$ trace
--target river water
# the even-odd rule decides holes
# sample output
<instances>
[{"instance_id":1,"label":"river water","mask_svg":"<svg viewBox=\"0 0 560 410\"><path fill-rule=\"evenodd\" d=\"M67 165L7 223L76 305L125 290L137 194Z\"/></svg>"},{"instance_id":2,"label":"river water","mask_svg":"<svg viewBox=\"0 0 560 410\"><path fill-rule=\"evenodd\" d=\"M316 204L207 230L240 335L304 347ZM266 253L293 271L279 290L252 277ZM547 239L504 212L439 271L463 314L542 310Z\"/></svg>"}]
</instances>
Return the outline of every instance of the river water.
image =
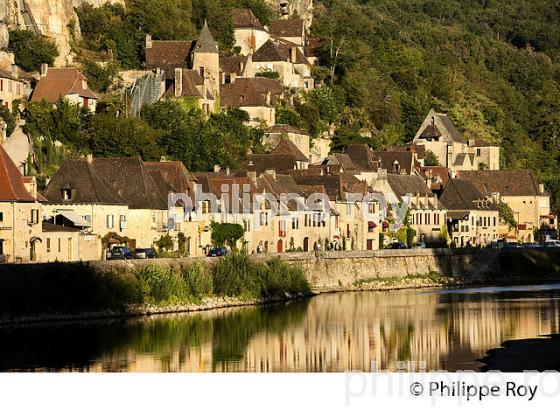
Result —
<instances>
[{"instance_id":1,"label":"river water","mask_svg":"<svg viewBox=\"0 0 560 410\"><path fill-rule=\"evenodd\" d=\"M424 369L429 370L481 370L481 359L488 355L499 364L501 357L515 357L508 349L498 349L504 342L516 340L511 346L524 347L544 342L546 351L539 344L533 360L522 348L523 363L519 366L554 368L559 365L551 357L559 357L559 339L543 337L560 333L560 285L442 290L413 290L328 294L284 305L228 309L209 312L140 318L0 328L0 371L63 371L222 372L226 371L247 372L323 371Z\"/></svg>"}]
</instances>

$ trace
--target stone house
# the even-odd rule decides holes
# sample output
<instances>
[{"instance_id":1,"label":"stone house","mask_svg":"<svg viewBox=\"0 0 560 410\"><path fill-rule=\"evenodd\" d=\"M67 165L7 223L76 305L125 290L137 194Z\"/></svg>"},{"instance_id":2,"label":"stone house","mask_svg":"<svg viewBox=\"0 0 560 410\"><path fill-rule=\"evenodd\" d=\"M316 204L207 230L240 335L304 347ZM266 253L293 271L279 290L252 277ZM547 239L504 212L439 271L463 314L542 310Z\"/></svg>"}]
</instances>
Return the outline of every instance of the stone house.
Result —
<instances>
[{"instance_id":1,"label":"stone house","mask_svg":"<svg viewBox=\"0 0 560 410\"><path fill-rule=\"evenodd\" d=\"M268 27L268 31L270 35L275 37L297 45L302 51L307 42L305 25L302 19L295 17L284 19L280 19L271 21Z\"/></svg>"},{"instance_id":2,"label":"stone house","mask_svg":"<svg viewBox=\"0 0 560 410\"><path fill-rule=\"evenodd\" d=\"M266 29L254 14L251 9L247 8L241 9L233 9L231 14L232 16L232 23L234 31L235 42L236 46L240 48L240 54L245 55L252 54L270 39L270 35Z\"/></svg>"},{"instance_id":3,"label":"stone house","mask_svg":"<svg viewBox=\"0 0 560 410\"><path fill-rule=\"evenodd\" d=\"M87 108L95 113L97 98L96 94L89 88L88 81L84 74L75 67L63 68L50 68L44 63L41 68L41 76L31 95L31 102L39 102L44 100L51 104L55 104L62 98L70 102Z\"/></svg>"},{"instance_id":4,"label":"stone house","mask_svg":"<svg viewBox=\"0 0 560 410\"><path fill-rule=\"evenodd\" d=\"M455 178L451 178L445 188L440 198L441 203L447 208L447 223L449 235L453 246L457 247L480 246L489 246L493 240L499 238L499 211L495 204L481 193L471 181L465 179Z\"/></svg>"},{"instance_id":5,"label":"stone house","mask_svg":"<svg viewBox=\"0 0 560 410\"><path fill-rule=\"evenodd\" d=\"M222 109L237 108L247 112L250 116L249 125L258 126L265 124L269 127L275 125L276 121L276 104L285 99L285 92L284 88L280 82L276 80L267 78L239 78L228 84L222 84L220 94L220 101Z\"/></svg>"},{"instance_id":6,"label":"stone house","mask_svg":"<svg viewBox=\"0 0 560 410\"><path fill-rule=\"evenodd\" d=\"M469 181L490 201L494 202L503 201L512 209L517 225L517 231L511 230L504 222L500 220L500 234L504 237L514 238L522 242L534 242L537 238L537 232L541 225L541 221L549 219L551 213L550 204L550 196L546 191L542 182L538 180L530 170L487 170L485 171L462 171L457 173L458 177Z\"/></svg>"},{"instance_id":7,"label":"stone house","mask_svg":"<svg viewBox=\"0 0 560 410\"><path fill-rule=\"evenodd\" d=\"M44 199L37 194L34 178L23 177L16 166L10 158L2 145L0 145L0 263L16 263L38 261L39 250L42 233L41 225L42 219L41 203Z\"/></svg>"},{"instance_id":8,"label":"stone house","mask_svg":"<svg viewBox=\"0 0 560 410\"><path fill-rule=\"evenodd\" d=\"M447 211L436 195L427 186L424 180L419 175L405 175L387 174L387 181L392 193L394 194L399 202L409 201L408 206L409 211L408 220L410 227L416 231L414 242L422 242L427 244L439 242L442 229L446 226L447 216Z\"/></svg>"},{"instance_id":9,"label":"stone house","mask_svg":"<svg viewBox=\"0 0 560 410\"><path fill-rule=\"evenodd\" d=\"M438 113L432 109L428 114L419 129L412 144L425 147L425 152L430 151L434 153L438 160L439 164L446 167L451 170L463 171L483 169L496 170L500 168L500 151L498 146L482 140L466 140L463 135L448 116L442 113Z\"/></svg>"},{"instance_id":10,"label":"stone house","mask_svg":"<svg viewBox=\"0 0 560 410\"><path fill-rule=\"evenodd\" d=\"M163 41L153 40L150 34L146 35L145 49L146 57L145 67L149 70L160 70L164 73L165 83L165 96L169 98L191 97L198 100L201 108L205 113L215 112L215 106L214 101L219 97L221 78L220 59L218 45L205 22L197 40L193 41Z\"/></svg>"},{"instance_id":11,"label":"stone house","mask_svg":"<svg viewBox=\"0 0 560 410\"><path fill-rule=\"evenodd\" d=\"M286 139L292 142L306 158L310 159L310 135L296 127L289 125L277 124L265 130L265 134L263 140L263 145L270 150L274 149L282 140Z\"/></svg>"},{"instance_id":12,"label":"stone house","mask_svg":"<svg viewBox=\"0 0 560 410\"><path fill-rule=\"evenodd\" d=\"M22 81L9 71L0 68L0 105L11 111L12 109L12 104L14 100L26 100L28 96L28 88L26 82Z\"/></svg>"}]
</instances>

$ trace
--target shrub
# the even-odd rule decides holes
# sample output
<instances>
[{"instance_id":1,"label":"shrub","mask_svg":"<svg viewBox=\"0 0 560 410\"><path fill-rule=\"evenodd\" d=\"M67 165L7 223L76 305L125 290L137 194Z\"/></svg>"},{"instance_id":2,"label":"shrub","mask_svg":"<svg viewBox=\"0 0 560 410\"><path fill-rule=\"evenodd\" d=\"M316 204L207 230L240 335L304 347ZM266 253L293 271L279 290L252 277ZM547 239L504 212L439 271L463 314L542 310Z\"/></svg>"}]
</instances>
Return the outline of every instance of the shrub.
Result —
<instances>
[{"instance_id":1,"label":"shrub","mask_svg":"<svg viewBox=\"0 0 560 410\"><path fill-rule=\"evenodd\" d=\"M213 271L213 276L214 290L217 295L230 296L239 296L258 297L260 291L256 278L254 265L249 256L243 253L235 252L221 259L216 265Z\"/></svg>"},{"instance_id":2,"label":"shrub","mask_svg":"<svg viewBox=\"0 0 560 410\"><path fill-rule=\"evenodd\" d=\"M204 267L204 266L198 263L195 263L184 268L182 272L183 279L184 279L189 297L195 300L199 301L205 297L212 294L213 288L213 284L212 275Z\"/></svg>"},{"instance_id":3,"label":"shrub","mask_svg":"<svg viewBox=\"0 0 560 410\"><path fill-rule=\"evenodd\" d=\"M151 265L137 271L136 274L140 283L143 294L146 302L159 304L163 302L174 303L185 300L188 294L185 282L180 275L168 268L157 265Z\"/></svg>"},{"instance_id":4,"label":"shrub","mask_svg":"<svg viewBox=\"0 0 560 410\"><path fill-rule=\"evenodd\" d=\"M20 67L26 71L38 71L43 63L52 65L59 54L56 43L46 37L40 36L29 30L16 30L9 32L10 40L8 49L15 54L15 63Z\"/></svg>"}]
</instances>

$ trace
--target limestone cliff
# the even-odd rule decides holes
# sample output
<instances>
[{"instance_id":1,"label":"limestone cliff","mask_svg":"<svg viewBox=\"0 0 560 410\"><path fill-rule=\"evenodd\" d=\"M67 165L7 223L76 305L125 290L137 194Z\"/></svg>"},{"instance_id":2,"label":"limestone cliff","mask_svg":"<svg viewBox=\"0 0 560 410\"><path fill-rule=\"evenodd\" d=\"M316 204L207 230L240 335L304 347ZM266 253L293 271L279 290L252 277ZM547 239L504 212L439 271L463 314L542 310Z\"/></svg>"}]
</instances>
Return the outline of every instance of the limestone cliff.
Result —
<instances>
[{"instance_id":1,"label":"limestone cliff","mask_svg":"<svg viewBox=\"0 0 560 410\"><path fill-rule=\"evenodd\" d=\"M306 28L309 30L311 26L312 22L313 14L313 0L266 0L266 1L272 9L273 11L278 12L284 17L297 15L298 16L305 21Z\"/></svg>"},{"instance_id":2,"label":"limestone cliff","mask_svg":"<svg viewBox=\"0 0 560 410\"><path fill-rule=\"evenodd\" d=\"M79 20L73 8L87 2L95 6L100 6L108 0L0 0L0 18L5 14L4 22L11 28L26 28L51 38L56 42L60 54L55 62L55 66L65 66L71 64L73 60L73 54L70 47L70 43L71 35L69 27L69 22ZM2 21L0 19L0 47L2 44L2 33L1 26ZM109 0L110 2L124 4L124 0Z\"/></svg>"}]
</instances>

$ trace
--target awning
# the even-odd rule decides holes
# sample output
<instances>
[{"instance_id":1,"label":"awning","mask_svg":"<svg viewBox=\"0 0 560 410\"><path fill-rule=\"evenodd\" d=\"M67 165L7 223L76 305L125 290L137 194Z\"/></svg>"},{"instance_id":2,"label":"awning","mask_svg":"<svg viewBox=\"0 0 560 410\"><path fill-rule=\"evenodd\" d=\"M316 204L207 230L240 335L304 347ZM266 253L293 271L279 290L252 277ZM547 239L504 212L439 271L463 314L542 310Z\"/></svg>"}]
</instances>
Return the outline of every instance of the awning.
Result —
<instances>
[{"instance_id":1,"label":"awning","mask_svg":"<svg viewBox=\"0 0 560 410\"><path fill-rule=\"evenodd\" d=\"M89 222L81 216L74 211L70 210L58 210L58 214L61 215L65 218L72 222L75 227L91 227L91 223Z\"/></svg>"},{"instance_id":2,"label":"awning","mask_svg":"<svg viewBox=\"0 0 560 410\"><path fill-rule=\"evenodd\" d=\"M368 221L368 228L370 229L374 229L378 226L377 225L376 223L372 221Z\"/></svg>"}]
</instances>

